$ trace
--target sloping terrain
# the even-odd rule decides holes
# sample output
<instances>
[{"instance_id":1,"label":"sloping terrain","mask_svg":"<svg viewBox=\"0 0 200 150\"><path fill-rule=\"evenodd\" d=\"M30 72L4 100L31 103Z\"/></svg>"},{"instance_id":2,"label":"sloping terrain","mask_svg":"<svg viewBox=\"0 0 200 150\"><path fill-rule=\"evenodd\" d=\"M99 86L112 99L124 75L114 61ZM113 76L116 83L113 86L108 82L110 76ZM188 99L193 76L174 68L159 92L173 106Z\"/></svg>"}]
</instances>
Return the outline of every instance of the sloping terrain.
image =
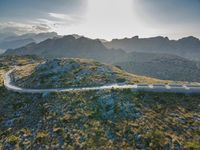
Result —
<instances>
[{"instance_id":1,"label":"sloping terrain","mask_svg":"<svg viewBox=\"0 0 200 150\"><path fill-rule=\"evenodd\" d=\"M68 35L61 38L51 39L46 40L38 44L33 43L17 49L11 49L6 51L5 55L37 55L41 57L52 58L66 57L81 58L88 58L95 59L102 62L112 62L125 55L126 54L124 51L120 50L115 50L115 51L108 49L98 40L93 40L88 38L82 37L81 37L77 39L72 35Z\"/></svg>"},{"instance_id":2,"label":"sloping terrain","mask_svg":"<svg viewBox=\"0 0 200 150\"><path fill-rule=\"evenodd\" d=\"M191 61L181 57L172 55L164 54L144 53L132 52L131 54L130 52L128 58L123 60L118 60L120 61L114 64L118 66L131 73L157 78L165 80L172 80L185 81L196 82L200 82L200 62Z\"/></svg>"},{"instance_id":3,"label":"sloping terrain","mask_svg":"<svg viewBox=\"0 0 200 150\"><path fill-rule=\"evenodd\" d=\"M127 52L138 52L157 53L172 54L187 58L188 59L200 61L200 41L198 38L192 37L187 37L177 40L170 40L166 37L160 37L162 36L157 37L147 38L140 38L138 36L131 38L117 39L113 39L113 40L109 42L105 42L104 45L109 48L120 49L122 49L126 51Z\"/></svg>"},{"instance_id":4,"label":"sloping terrain","mask_svg":"<svg viewBox=\"0 0 200 150\"><path fill-rule=\"evenodd\" d=\"M33 43L17 49L7 50L4 55L22 55L32 54L47 58L58 58L67 57L80 58L93 59L105 63L113 64L117 65L121 67L128 72L140 75L148 76L165 80L167 79L172 80L176 80L192 82L199 82L200 80L199 76L200 72L199 66L199 62L186 59L182 57L170 54L165 54L164 51L161 53L153 53L153 51L143 52L132 52L128 53L122 50L110 49L106 48L99 40L94 40L83 37L76 38L72 35L68 36L65 36L61 38L49 39L38 44ZM160 47L165 47L161 43Z\"/></svg>"},{"instance_id":5,"label":"sloping terrain","mask_svg":"<svg viewBox=\"0 0 200 150\"><path fill-rule=\"evenodd\" d=\"M152 149L164 149L168 150L173 149L199 149L200 133L200 95L191 95L160 93L147 93L143 92L139 93L131 92L131 90L114 90L86 92L75 92L47 94L20 94L7 91L3 86L2 80L3 76L3 72L5 72L17 64L21 66L33 65L39 62L43 62L43 60L36 57L11 57L4 57L0 59L0 71L1 69L0 80L0 149L77 149Z\"/></svg>"},{"instance_id":6,"label":"sloping terrain","mask_svg":"<svg viewBox=\"0 0 200 150\"><path fill-rule=\"evenodd\" d=\"M170 81L164 81L151 78L133 75L126 72L116 67L109 65L99 63L91 60L81 59L70 59L65 58L63 59L57 59L49 60L44 63L35 65L29 65L19 70L16 70L13 75L15 84L21 87L30 88L40 89L51 88L56 88L79 87L85 87L96 86L107 85L117 83L129 84L132 83L170 83Z\"/></svg>"}]
</instances>

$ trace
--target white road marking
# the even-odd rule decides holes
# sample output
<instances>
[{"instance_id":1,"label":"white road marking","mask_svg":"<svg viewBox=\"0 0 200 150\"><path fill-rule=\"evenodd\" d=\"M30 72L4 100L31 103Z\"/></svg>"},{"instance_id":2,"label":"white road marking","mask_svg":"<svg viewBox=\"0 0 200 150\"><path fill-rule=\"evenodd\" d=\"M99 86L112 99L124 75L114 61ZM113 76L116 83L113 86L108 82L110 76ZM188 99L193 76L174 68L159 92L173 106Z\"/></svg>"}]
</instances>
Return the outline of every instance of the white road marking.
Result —
<instances>
[{"instance_id":1,"label":"white road marking","mask_svg":"<svg viewBox=\"0 0 200 150\"><path fill-rule=\"evenodd\" d=\"M155 87L153 85L149 85L149 88L153 89Z\"/></svg>"},{"instance_id":2,"label":"white road marking","mask_svg":"<svg viewBox=\"0 0 200 150\"><path fill-rule=\"evenodd\" d=\"M173 85L173 86L161 84L159 85L154 84L156 85L149 84L151 85L145 84L138 85L136 84L120 84L114 83L116 84L107 85L92 87L73 87L69 88L53 89L28 89L19 87L13 84L11 79L10 75L14 69L12 69L5 74L4 79L4 86L9 90L14 92L25 93L37 93L56 92L61 92L80 91L88 91L97 90L116 89L136 89L133 91L141 91L163 92L182 93L195 93L200 94L200 85L191 85L189 86L194 86L194 88L189 87L185 85ZM17 66L15 69L18 68ZM172 90L169 90L170 89Z\"/></svg>"},{"instance_id":3,"label":"white road marking","mask_svg":"<svg viewBox=\"0 0 200 150\"><path fill-rule=\"evenodd\" d=\"M166 89L171 89L171 86L167 85L165 85Z\"/></svg>"},{"instance_id":4,"label":"white road marking","mask_svg":"<svg viewBox=\"0 0 200 150\"><path fill-rule=\"evenodd\" d=\"M190 88L185 85L182 86L187 90L190 90Z\"/></svg>"}]
</instances>

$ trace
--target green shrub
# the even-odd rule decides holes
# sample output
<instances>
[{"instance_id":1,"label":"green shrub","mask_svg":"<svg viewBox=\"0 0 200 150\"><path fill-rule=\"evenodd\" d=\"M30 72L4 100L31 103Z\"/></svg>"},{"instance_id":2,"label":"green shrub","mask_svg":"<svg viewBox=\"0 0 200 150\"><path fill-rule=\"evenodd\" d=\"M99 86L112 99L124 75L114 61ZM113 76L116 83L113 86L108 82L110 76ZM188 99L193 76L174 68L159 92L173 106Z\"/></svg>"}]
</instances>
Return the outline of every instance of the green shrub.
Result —
<instances>
[{"instance_id":1,"label":"green shrub","mask_svg":"<svg viewBox=\"0 0 200 150\"><path fill-rule=\"evenodd\" d=\"M18 137L14 135L10 135L9 138L8 136L6 141L11 144L15 144L19 142L19 138Z\"/></svg>"},{"instance_id":2,"label":"green shrub","mask_svg":"<svg viewBox=\"0 0 200 150\"><path fill-rule=\"evenodd\" d=\"M194 142L187 142L185 145L186 150L187 149L194 150L199 150L200 148L200 143Z\"/></svg>"},{"instance_id":3,"label":"green shrub","mask_svg":"<svg viewBox=\"0 0 200 150\"><path fill-rule=\"evenodd\" d=\"M41 142L45 141L46 138L47 140L48 134L46 131L41 131L37 133L36 140L37 142Z\"/></svg>"}]
</instances>

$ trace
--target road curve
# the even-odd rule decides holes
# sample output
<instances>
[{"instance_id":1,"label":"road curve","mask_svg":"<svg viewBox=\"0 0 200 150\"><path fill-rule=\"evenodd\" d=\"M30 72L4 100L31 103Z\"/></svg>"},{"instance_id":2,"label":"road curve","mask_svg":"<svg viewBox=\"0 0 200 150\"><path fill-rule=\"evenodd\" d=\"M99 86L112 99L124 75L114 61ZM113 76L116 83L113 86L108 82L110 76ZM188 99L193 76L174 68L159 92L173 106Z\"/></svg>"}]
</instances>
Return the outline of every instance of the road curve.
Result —
<instances>
[{"instance_id":1,"label":"road curve","mask_svg":"<svg viewBox=\"0 0 200 150\"><path fill-rule=\"evenodd\" d=\"M154 85L144 84L113 84L101 86L89 87L77 87L69 88L51 89L28 89L19 87L13 84L11 77L11 74L16 68L7 72L4 77L4 85L7 90L20 93L56 93L75 91L90 91L97 90L116 89L130 89L134 92L141 92L139 91L148 92L155 92L172 93L176 93L195 94L200 94L200 85L177 85L179 84L173 85L155 84Z\"/></svg>"}]
</instances>

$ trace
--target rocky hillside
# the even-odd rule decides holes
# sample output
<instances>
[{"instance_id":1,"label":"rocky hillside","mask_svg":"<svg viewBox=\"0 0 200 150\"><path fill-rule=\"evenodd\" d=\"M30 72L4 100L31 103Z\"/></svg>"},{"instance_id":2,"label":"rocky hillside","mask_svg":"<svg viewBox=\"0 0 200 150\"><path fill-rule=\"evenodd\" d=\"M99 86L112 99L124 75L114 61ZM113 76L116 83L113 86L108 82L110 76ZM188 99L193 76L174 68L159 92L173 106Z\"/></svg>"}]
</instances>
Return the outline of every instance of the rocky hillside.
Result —
<instances>
[{"instance_id":1,"label":"rocky hillside","mask_svg":"<svg viewBox=\"0 0 200 150\"><path fill-rule=\"evenodd\" d=\"M198 38L192 37L187 37L177 40L170 40L166 37L160 37L162 36L157 37L147 38L139 38L137 35L136 37L130 38L118 39L114 39L110 42L105 42L104 45L109 48L120 49L122 49L126 51L127 52L140 52L155 53L174 54L179 56L184 57L188 59L200 61L200 41Z\"/></svg>"},{"instance_id":2,"label":"rocky hillside","mask_svg":"<svg viewBox=\"0 0 200 150\"><path fill-rule=\"evenodd\" d=\"M200 139L199 133L200 131L200 95L193 95L153 93L147 93L143 92L139 93L132 92L131 90L114 90L86 92L74 92L47 94L20 94L7 91L3 86L2 81L3 73L10 69L16 64L27 68L27 65L32 66L36 63L40 63L44 61L35 57L16 57L1 57L0 62L0 139L0 149L4 150L15 149L112 149L148 149L152 150L159 149L164 149L169 150L174 149L178 150L183 149L192 149L196 150L200 149L199 143ZM68 59L64 61L78 62L81 60L74 60ZM39 68L47 65L40 65Z\"/></svg>"},{"instance_id":3,"label":"rocky hillside","mask_svg":"<svg viewBox=\"0 0 200 150\"><path fill-rule=\"evenodd\" d=\"M172 55L166 54L145 53L143 53L133 52L128 55L127 59L122 60L118 60L120 61L114 64L118 66L131 73L141 75L157 78L165 80L172 80L185 81L196 82L200 82L200 62L191 61L184 58Z\"/></svg>"},{"instance_id":4,"label":"rocky hillside","mask_svg":"<svg viewBox=\"0 0 200 150\"><path fill-rule=\"evenodd\" d=\"M63 59L57 59L49 60L44 63L37 65L30 65L26 66L21 69L16 71L13 75L15 79L15 84L21 87L32 88L59 88L76 87L97 86L118 83L168 83L171 81L164 81L130 74L116 67L109 65L99 63L91 60L81 59L69 59L65 58Z\"/></svg>"},{"instance_id":5,"label":"rocky hillside","mask_svg":"<svg viewBox=\"0 0 200 150\"><path fill-rule=\"evenodd\" d=\"M199 66L200 63L196 61L192 61L179 56L174 55L170 54L165 54L163 49L163 53L153 53L153 48L146 52L132 52L116 49L109 49L104 46L99 40L94 40L90 39L80 36L68 35L70 36L65 36L61 38L49 39L37 44L33 43L17 49L7 50L4 55L21 55L23 56L29 54L29 55L33 54L41 57L50 58L58 58L67 57L93 59L99 61L103 63L107 63L117 65L121 67L125 70L131 73L142 75L149 76L165 80L167 79L174 80L186 81L191 82L200 82L199 76L200 72ZM162 45L164 44L159 44L161 49L166 46ZM158 38L154 38L153 40L160 39ZM165 41L169 39L163 39ZM132 41L133 39L129 40ZM145 48L148 49L148 47Z\"/></svg>"},{"instance_id":6,"label":"rocky hillside","mask_svg":"<svg viewBox=\"0 0 200 150\"><path fill-rule=\"evenodd\" d=\"M84 37L76 38L72 35L68 35L61 38L51 39L46 40L38 44L33 43L20 48L7 50L5 54L6 55L37 55L41 57L50 58L66 57L81 58L88 58L95 59L102 62L112 62L116 60L120 57L123 57L126 53L121 50L115 50L115 51L108 49L98 40L94 40L87 38Z\"/></svg>"}]
</instances>

